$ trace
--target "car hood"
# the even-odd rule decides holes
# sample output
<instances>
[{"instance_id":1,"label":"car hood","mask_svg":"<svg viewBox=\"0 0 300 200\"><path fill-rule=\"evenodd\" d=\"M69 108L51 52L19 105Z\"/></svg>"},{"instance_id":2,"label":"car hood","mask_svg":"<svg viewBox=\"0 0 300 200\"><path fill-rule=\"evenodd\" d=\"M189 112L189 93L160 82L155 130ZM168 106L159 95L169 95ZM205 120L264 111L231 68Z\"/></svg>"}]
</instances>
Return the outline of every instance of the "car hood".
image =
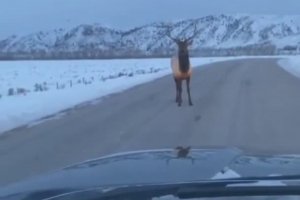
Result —
<instances>
[{"instance_id":1,"label":"car hood","mask_svg":"<svg viewBox=\"0 0 300 200\"><path fill-rule=\"evenodd\" d=\"M187 183L207 180L228 178L243 177L285 175L300 175L300 156L294 155L274 155L270 156L262 155L250 155L244 154L241 150L233 148L221 148L219 149L192 149L188 151L184 151L171 149L166 149L139 151L116 154L87 161L64 168L55 172L40 176L24 181L10 185L0 189L0 199L22 199L21 196L25 199L31 195L31 199L35 199L34 194L44 194L43 198L71 191L81 190L98 187L108 188L122 186L128 186L179 183Z\"/></svg>"}]
</instances>

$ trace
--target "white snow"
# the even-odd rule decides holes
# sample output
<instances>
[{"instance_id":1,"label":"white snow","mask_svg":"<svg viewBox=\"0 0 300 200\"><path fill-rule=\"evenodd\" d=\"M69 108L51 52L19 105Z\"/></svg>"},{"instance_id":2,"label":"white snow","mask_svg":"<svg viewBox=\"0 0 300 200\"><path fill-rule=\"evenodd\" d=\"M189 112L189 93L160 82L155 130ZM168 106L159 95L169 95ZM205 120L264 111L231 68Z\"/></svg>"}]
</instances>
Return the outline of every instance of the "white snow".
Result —
<instances>
[{"instance_id":1,"label":"white snow","mask_svg":"<svg viewBox=\"0 0 300 200\"><path fill-rule=\"evenodd\" d=\"M106 95L123 91L139 84L154 80L171 73L170 66L170 59L130 59L126 60L94 60L72 61L0 61L0 133L27 124L31 126L41 123L48 119L38 120L85 102L97 99ZM218 58L193 58L192 61L193 66L197 66L218 61L243 58L243 57L223 57ZM8 89L22 88L28 92L8 97ZM42 88L46 88L46 91L35 91L35 84L40 84ZM54 116L53 120L63 116L60 112L59 116ZM83 85L83 79L87 84Z\"/></svg>"},{"instance_id":2,"label":"white snow","mask_svg":"<svg viewBox=\"0 0 300 200\"><path fill-rule=\"evenodd\" d=\"M220 179L234 178L238 178L241 177L238 173L233 170L229 168L225 168L225 169L220 172L219 172L212 177L211 179L215 180Z\"/></svg>"},{"instance_id":3,"label":"white snow","mask_svg":"<svg viewBox=\"0 0 300 200\"><path fill-rule=\"evenodd\" d=\"M284 48L284 47L289 45L291 46L295 46L299 47L299 45L300 39L298 35L294 35L296 36L292 36L284 37L279 39L273 40L273 45L274 43L277 47L278 48Z\"/></svg>"},{"instance_id":4,"label":"white snow","mask_svg":"<svg viewBox=\"0 0 300 200\"><path fill-rule=\"evenodd\" d=\"M291 56L286 58L285 58L278 61L278 64L284 69L288 72L295 76L300 78L300 56Z\"/></svg>"},{"instance_id":5,"label":"white snow","mask_svg":"<svg viewBox=\"0 0 300 200\"><path fill-rule=\"evenodd\" d=\"M166 196L156 197L152 198L152 200L181 200L179 198L174 196L175 195L164 195Z\"/></svg>"}]
</instances>

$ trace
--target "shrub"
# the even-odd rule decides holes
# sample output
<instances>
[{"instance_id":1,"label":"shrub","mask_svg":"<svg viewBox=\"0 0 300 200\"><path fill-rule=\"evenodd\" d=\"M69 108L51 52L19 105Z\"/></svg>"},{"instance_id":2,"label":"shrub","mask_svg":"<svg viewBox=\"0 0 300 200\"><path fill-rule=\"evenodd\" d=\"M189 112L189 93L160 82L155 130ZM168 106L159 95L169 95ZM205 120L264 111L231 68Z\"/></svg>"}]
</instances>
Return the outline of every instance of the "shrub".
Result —
<instances>
[{"instance_id":1,"label":"shrub","mask_svg":"<svg viewBox=\"0 0 300 200\"><path fill-rule=\"evenodd\" d=\"M14 94L14 89L13 88L9 88L8 91L8 96L13 96Z\"/></svg>"},{"instance_id":2,"label":"shrub","mask_svg":"<svg viewBox=\"0 0 300 200\"><path fill-rule=\"evenodd\" d=\"M26 95L26 94L28 91L26 89L22 88L17 88L16 94L17 92L18 96L20 94Z\"/></svg>"},{"instance_id":3,"label":"shrub","mask_svg":"<svg viewBox=\"0 0 300 200\"><path fill-rule=\"evenodd\" d=\"M133 77L134 75L132 72L128 74L128 77Z\"/></svg>"}]
</instances>

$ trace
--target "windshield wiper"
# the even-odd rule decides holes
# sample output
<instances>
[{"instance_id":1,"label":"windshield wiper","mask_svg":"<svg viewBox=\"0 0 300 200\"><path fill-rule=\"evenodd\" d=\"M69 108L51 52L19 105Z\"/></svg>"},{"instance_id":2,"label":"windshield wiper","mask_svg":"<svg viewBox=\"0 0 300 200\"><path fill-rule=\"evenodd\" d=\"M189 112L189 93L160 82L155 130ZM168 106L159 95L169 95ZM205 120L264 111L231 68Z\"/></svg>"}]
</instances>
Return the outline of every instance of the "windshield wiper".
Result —
<instances>
[{"instance_id":1,"label":"windshield wiper","mask_svg":"<svg viewBox=\"0 0 300 200\"><path fill-rule=\"evenodd\" d=\"M274 176L258 177L260 176L222 179L211 181L204 185L191 185L188 187L181 187L178 191L176 195L177 197L185 199L185 198L208 197L218 197L241 196L272 196L295 195L300 195L300 175L277 175L279 176Z\"/></svg>"},{"instance_id":2,"label":"windshield wiper","mask_svg":"<svg viewBox=\"0 0 300 200\"><path fill-rule=\"evenodd\" d=\"M177 192L176 196L182 199L192 198L217 197L229 197L240 196L238 197L247 196L281 196L300 195L300 186L297 185L293 186L288 185L284 186L266 186L268 185L260 186L252 186L248 186L220 187L211 186L207 187L184 188L182 188Z\"/></svg>"},{"instance_id":3,"label":"windshield wiper","mask_svg":"<svg viewBox=\"0 0 300 200\"><path fill-rule=\"evenodd\" d=\"M250 180L248 181L252 180L256 181L263 180L267 180L265 181L270 180L270 181L273 180L278 180L276 181L285 180L299 180L300 182L300 174L298 175L282 175L266 176L258 176L242 177L233 178L215 179L216 180L223 180L227 181L228 179L228 181L233 180L231 181L238 180L245 180L243 181Z\"/></svg>"},{"instance_id":4,"label":"windshield wiper","mask_svg":"<svg viewBox=\"0 0 300 200\"><path fill-rule=\"evenodd\" d=\"M57 200L66 199L66 195L68 196L68 199L80 199L83 197L90 197L84 199L99 199L103 200L118 199L149 199L169 195L184 199L187 198L216 197L241 196L262 196L295 195L300 195L300 175L288 175L286 176L256 177L239 178L210 180L187 183L166 184L131 186L127 186L111 188L108 190L104 190L101 188L87 190L74 192L72 193L66 194L56 198L51 198L51 200ZM289 182L298 181L297 184L290 185L284 182Z\"/></svg>"}]
</instances>

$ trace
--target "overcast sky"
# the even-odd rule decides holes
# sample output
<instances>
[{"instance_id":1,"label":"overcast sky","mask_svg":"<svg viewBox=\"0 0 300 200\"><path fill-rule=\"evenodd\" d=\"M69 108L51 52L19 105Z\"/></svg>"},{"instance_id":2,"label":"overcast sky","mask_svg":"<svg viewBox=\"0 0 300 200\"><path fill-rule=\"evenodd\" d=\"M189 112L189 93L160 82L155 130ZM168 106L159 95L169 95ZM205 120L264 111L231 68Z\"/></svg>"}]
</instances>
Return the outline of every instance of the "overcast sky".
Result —
<instances>
[{"instance_id":1,"label":"overcast sky","mask_svg":"<svg viewBox=\"0 0 300 200\"><path fill-rule=\"evenodd\" d=\"M185 19L186 18L194 18L212 14L235 14L239 13L246 14L265 14L288 15L293 15L300 14L300 0L0 0L0 37L5 37L12 34L24 34L34 32L41 30L50 30L54 28L69 28L83 23L88 24L98 23L112 27L125 29L144 24L156 21Z\"/></svg>"}]
</instances>

